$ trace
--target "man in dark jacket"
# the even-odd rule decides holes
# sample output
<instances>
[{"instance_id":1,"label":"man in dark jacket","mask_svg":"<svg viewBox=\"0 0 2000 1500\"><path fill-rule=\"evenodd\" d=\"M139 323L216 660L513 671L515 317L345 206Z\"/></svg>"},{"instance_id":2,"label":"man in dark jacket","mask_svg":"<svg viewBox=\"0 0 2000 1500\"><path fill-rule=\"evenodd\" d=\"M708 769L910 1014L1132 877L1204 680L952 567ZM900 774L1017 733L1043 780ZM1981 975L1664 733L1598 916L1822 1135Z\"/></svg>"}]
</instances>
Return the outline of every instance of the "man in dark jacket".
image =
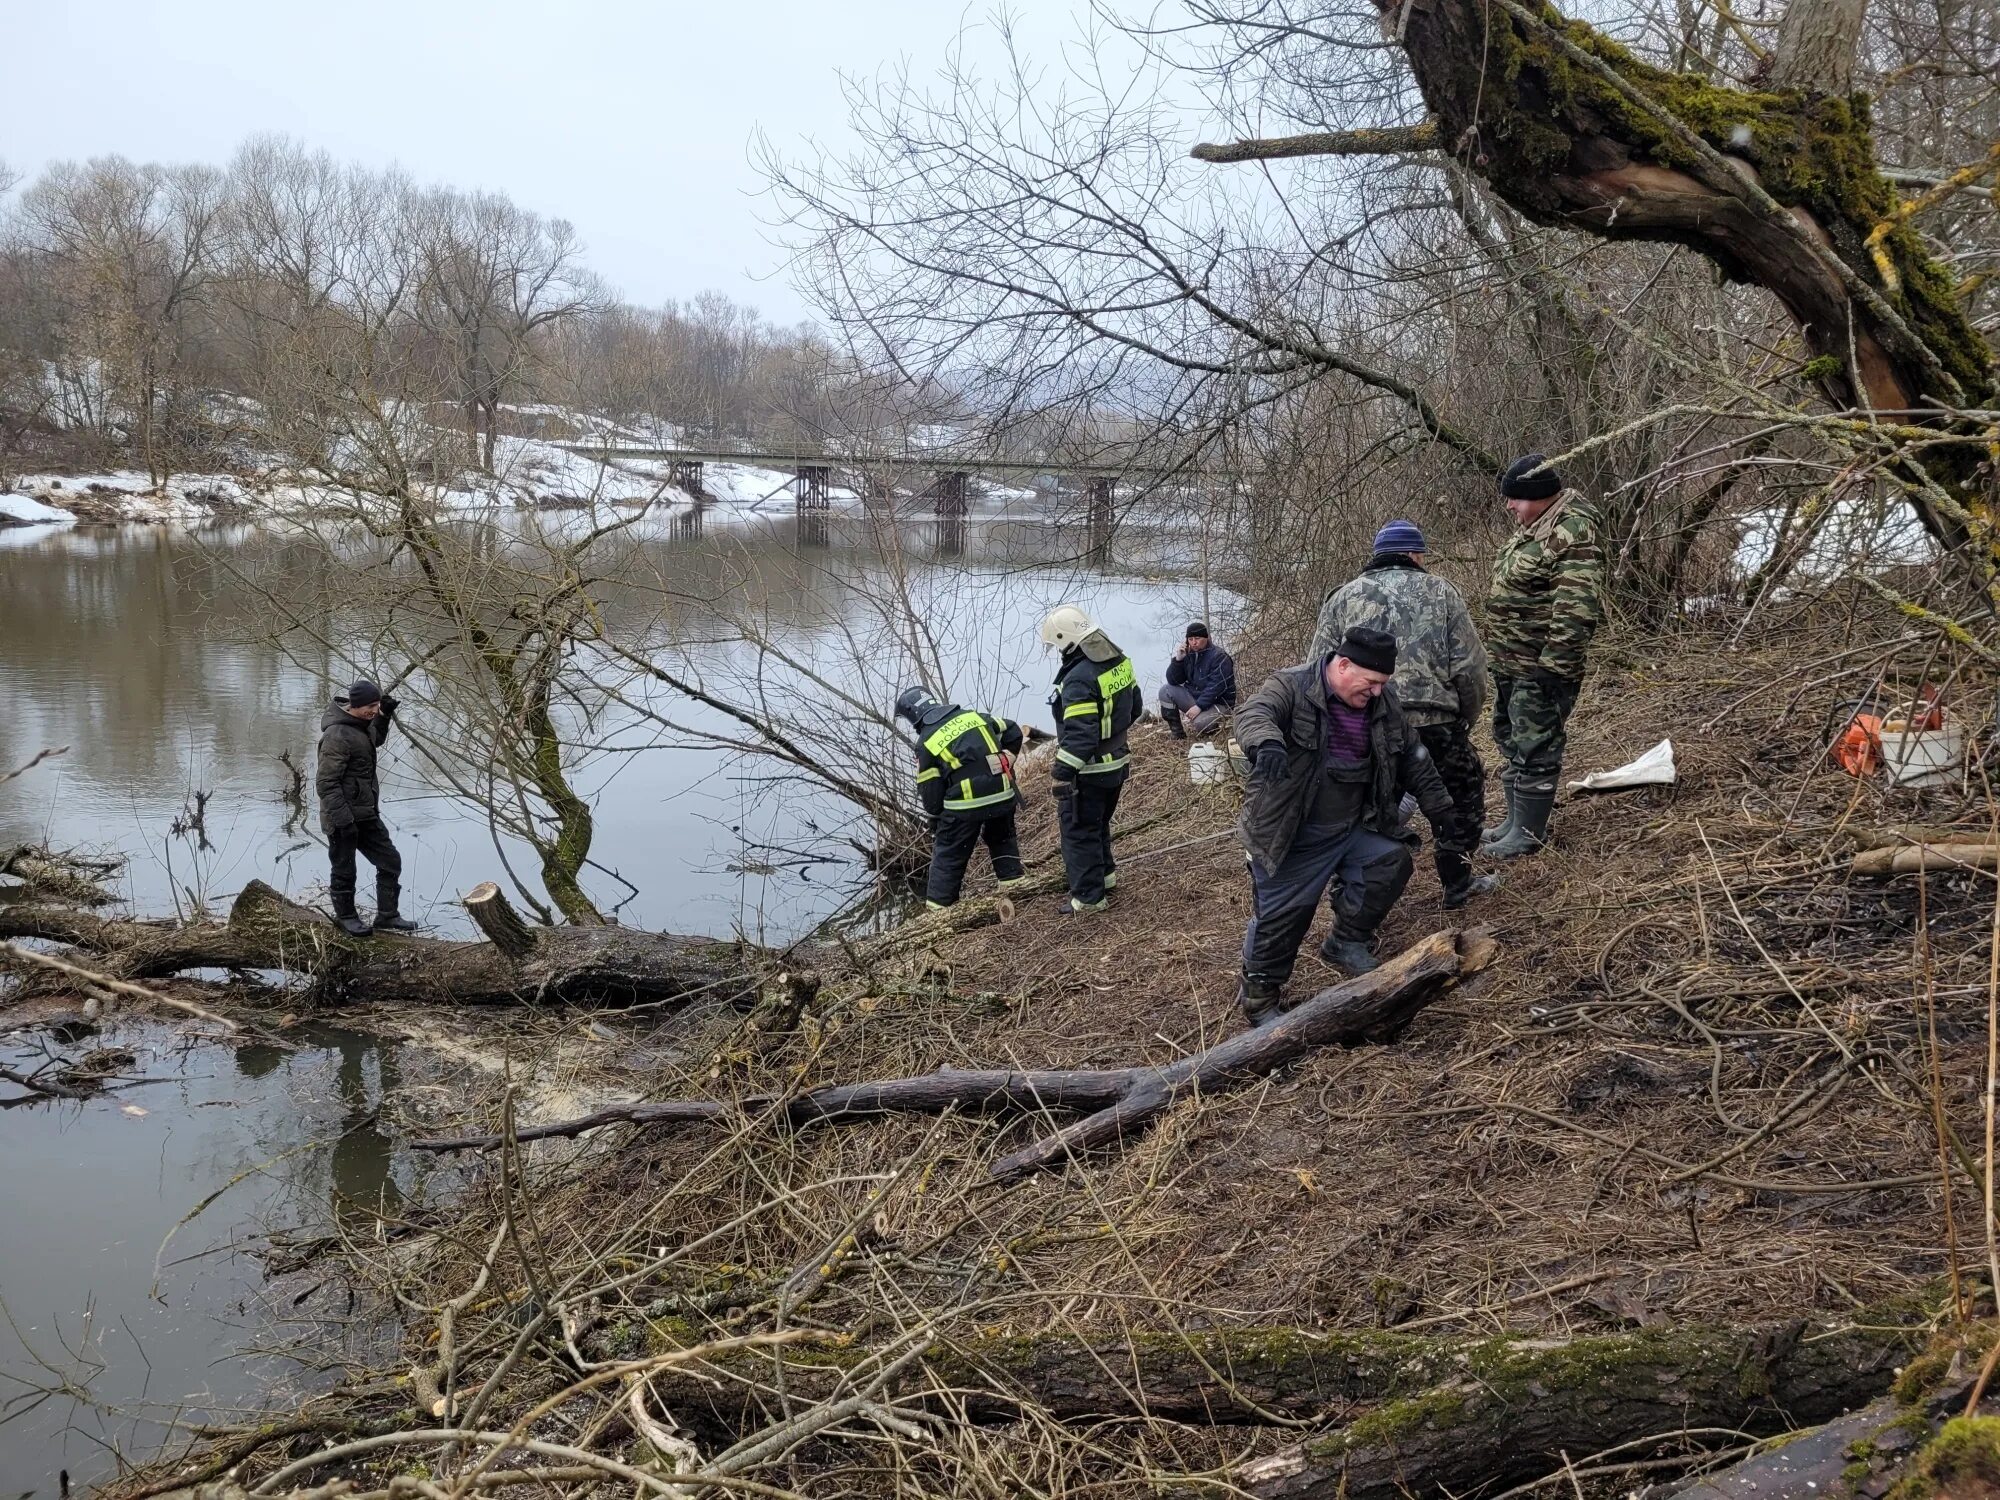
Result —
<instances>
[{"instance_id":1,"label":"man in dark jacket","mask_svg":"<svg viewBox=\"0 0 2000 1500\"><path fill-rule=\"evenodd\" d=\"M1064 604L1051 612L1042 623L1040 637L1046 647L1061 651L1061 663L1049 701L1056 725L1058 744L1052 777L1071 913L1101 912L1108 907L1108 893L1117 883L1110 828L1129 763L1127 732L1142 710L1143 700L1131 662L1077 606Z\"/></svg>"},{"instance_id":2,"label":"man in dark jacket","mask_svg":"<svg viewBox=\"0 0 2000 1500\"><path fill-rule=\"evenodd\" d=\"M1018 794L1011 757L1022 748L1022 726L991 714L941 703L922 687L909 687L898 697L895 712L917 732L918 791L930 820L933 848L926 889L927 909L942 909L956 904L974 850L983 837L990 855L999 887L1005 891L1025 878L1016 829Z\"/></svg>"},{"instance_id":3,"label":"man in dark jacket","mask_svg":"<svg viewBox=\"0 0 2000 1500\"><path fill-rule=\"evenodd\" d=\"M1485 772L1470 736L1485 702L1487 656L1464 599L1450 582L1422 567L1425 539L1416 523L1400 519L1387 522L1376 534L1370 559L1360 574L1327 596L1305 659L1321 661L1355 625L1391 634L1398 648L1394 687L1400 708L1428 751L1459 812L1451 849L1440 846L1433 853L1446 909L1456 909L1499 884L1493 874L1476 875L1467 853L1479 836L1484 818Z\"/></svg>"},{"instance_id":4,"label":"man in dark jacket","mask_svg":"<svg viewBox=\"0 0 2000 1500\"><path fill-rule=\"evenodd\" d=\"M1378 967L1369 945L1409 879L1414 864L1399 810L1404 794L1414 794L1442 848L1459 839L1456 806L1388 684L1396 668L1396 641L1382 631L1355 626L1324 659L1275 673L1236 714L1235 735L1255 764L1238 831L1252 863L1253 912L1244 942L1240 1002L1253 1025L1275 1014L1320 896L1332 883L1335 926L1320 950L1323 960L1352 975Z\"/></svg>"},{"instance_id":5,"label":"man in dark jacket","mask_svg":"<svg viewBox=\"0 0 2000 1500\"><path fill-rule=\"evenodd\" d=\"M1167 666L1164 686L1159 695L1161 717L1175 738L1202 737L1215 729L1238 700L1233 657L1223 648L1213 642L1205 622L1192 622L1187 628L1183 643Z\"/></svg>"},{"instance_id":6,"label":"man in dark jacket","mask_svg":"<svg viewBox=\"0 0 2000 1500\"><path fill-rule=\"evenodd\" d=\"M352 936L364 936L374 932L414 932L417 925L399 913L401 857L381 818L377 751L386 740L398 704L371 680L356 680L344 696L337 696L322 717L315 785L321 807L321 827L327 836L331 861L330 893L337 923ZM376 871L376 914L372 925L359 918L356 906L357 854L366 857Z\"/></svg>"}]
</instances>

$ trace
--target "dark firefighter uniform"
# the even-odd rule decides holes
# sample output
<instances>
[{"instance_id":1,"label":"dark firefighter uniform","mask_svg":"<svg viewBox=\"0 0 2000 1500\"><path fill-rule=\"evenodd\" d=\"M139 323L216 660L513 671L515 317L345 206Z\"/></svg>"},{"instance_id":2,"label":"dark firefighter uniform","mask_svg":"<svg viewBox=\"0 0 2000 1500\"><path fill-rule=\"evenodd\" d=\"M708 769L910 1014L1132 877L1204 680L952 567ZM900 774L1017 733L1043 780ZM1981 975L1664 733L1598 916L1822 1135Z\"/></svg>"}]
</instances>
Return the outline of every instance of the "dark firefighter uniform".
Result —
<instances>
[{"instance_id":1,"label":"dark firefighter uniform","mask_svg":"<svg viewBox=\"0 0 2000 1500\"><path fill-rule=\"evenodd\" d=\"M1061 846L1073 910L1101 910L1117 881L1110 829L1128 764L1127 732L1142 710L1143 700L1130 659L1121 653L1104 662L1093 661L1078 645L1066 648L1050 701L1059 743L1052 775L1058 803Z\"/></svg>"},{"instance_id":2,"label":"dark firefighter uniform","mask_svg":"<svg viewBox=\"0 0 2000 1500\"><path fill-rule=\"evenodd\" d=\"M1004 890L1023 879L1015 817L1018 795L1010 758L1022 748L1022 726L991 714L946 705L926 704L917 710L919 792L933 827L933 847L926 892L929 908L945 908L957 902L971 857L983 837L1000 887Z\"/></svg>"}]
</instances>

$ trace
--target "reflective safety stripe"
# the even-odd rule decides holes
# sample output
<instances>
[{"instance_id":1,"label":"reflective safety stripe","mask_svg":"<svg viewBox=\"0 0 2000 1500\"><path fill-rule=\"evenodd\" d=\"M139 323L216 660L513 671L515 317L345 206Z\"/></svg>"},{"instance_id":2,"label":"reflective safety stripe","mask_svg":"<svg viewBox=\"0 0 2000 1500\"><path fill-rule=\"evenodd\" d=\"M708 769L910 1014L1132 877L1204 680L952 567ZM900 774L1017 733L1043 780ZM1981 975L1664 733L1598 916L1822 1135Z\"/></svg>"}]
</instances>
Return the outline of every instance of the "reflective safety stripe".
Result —
<instances>
[{"instance_id":1,"label":"reflective safety stripe","mask_svg":"<svg viewBox=\"0 0 2000 1500\"><path fill-rule=\"evenodd\" d=\"M1126 658L1099 676L1097 685L1101 708L1101 738L1110 739L1112 734L1114 700L1119 692L1136 686L1136 675L1130 660Z\"/></svg>"},{"instance_id":2,"label":"reflective safety stripe","mask_svg":"<svg viewBox=\"0 0 2000 1500\"><path fill-rule=\"evenodd\" d=\"M1068 705L1064 708L1064 719L1079 717L1099 715L1100 707L1097 702L1087 701Z\"/></svg>"},{"instance_id":3,"label":"reflective safety stripe","mask_svg":"<svg viewBox=\"0 0 2000 1500\"><path fill-rule=\"evenodd\" d=\"M1001 791L980 797L963 797L953 799L949 798L942 804L946 810L969 810L1013 799L1017 793L1010 780ZM962 789L970 784L964 783Z\"/></svg>"},{"instance_id":4,"label":"reflective safety stripe","mask_svg":"<svg viewBox=\"0 0 2000 1500\"><path fill-rule=\"evenodd\" d=\"M919 784L929 780L942 778L942 770L938 767L934 766L919 772L916 779Z\"/></svg>"},{"instance_id":5,"label":"reflective safety stripe","mask_svg":"<svg viewBox=\"0 0 2000 1500\"><path fill-rule=\"evenodd\" d=\"M964 773L957 778L957 796L945 798L944 810L965 811L996 804L1016 796L1015 778L999 761L999 748L988 715L967 709L955 715L924 739L924 749L951 771ZM969 770L953 747L976 734L984 748L986 766ZM998 791L980 796L972 795L973 779L981 775L997 778L1000 784ZM942 772L934 770L919 775L919 782ZM1005 720L1000 722L1004 733Z\"/></svg>"},{"instance_id":6,"label":"reflective safety stripe","mask_svg":"<svg viewBox=\"0 0 2000 1500\"><path fill-rule=\"evenodd\" d=\"M1129 763L1129 754L1117 756L1106 754L1086 760L1066 750L1058 749L1056 757L1059 762L1075 768L1083 775L1123 768Z\"/></svg>"}]
</instances>

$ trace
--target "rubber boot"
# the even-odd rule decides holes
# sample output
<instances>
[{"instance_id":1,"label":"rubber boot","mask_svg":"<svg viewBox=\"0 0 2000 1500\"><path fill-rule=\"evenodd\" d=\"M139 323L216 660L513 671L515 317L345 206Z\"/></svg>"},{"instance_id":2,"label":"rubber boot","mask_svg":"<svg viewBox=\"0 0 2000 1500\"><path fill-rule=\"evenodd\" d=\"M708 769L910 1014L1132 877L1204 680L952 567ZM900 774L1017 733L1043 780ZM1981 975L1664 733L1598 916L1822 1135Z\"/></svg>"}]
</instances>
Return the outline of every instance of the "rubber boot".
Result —
<instances>
[{"instance_id":1,"label":"rubber boot","mask_svg":"<svg viewBox=\"0 0 2000 1500\"><path fill-rule=\"evenodd\" d=\"M1182 720L1181 712L1177 709L1167 708L1161 711L1162 720L1172 737L1179 740L1186 740L1188 736Z\"/></svg>"},{"instance_id":2,"label":"rubber boot","mask_svg":"<svg viewBox=\"0 0 2000 1500\"><path fill-rule=\"evenodd\" d=\"M399 915L400 886L378 881L377 890L377 912L372 925L372 932L413 933L418 930L418 923Z\"/></svg>"},{"instance_id":3,"label":"rubber boot","mask_svg":"<svg viewBox=\"0 0 2000 1500\"><path fill-rule=\"evenodd\" d=\"M1380 966L1370 950L1366 940L1345 936L1337 928L1323 943L1319 951L1321 960L1352 977L1375 970Z\"/></svg>"},{"instance_id":4,"label":"rubber boot","mask_svg":"<svg viewBox=\"0 0 2000 1500\"><path fill-rule=\"evenodd\" d=\"M1505 819L1499 824L1483 829L1480 838L1481 848L1511 836L1518 822L1518 811L1517 774L1511 766L1501 768L1500 777L1508 809Z\"/></svg>"},{"instance_id":5,"label":"rubber boot","mask_svg":"<svg viewBox=\"0 0 2000 1500\"><path fill-rule=\"evenodd\" d=\"M1538 853L1546 846L1548 828L1556 796L1556 778L1522 781L1516 789L1516 821L1513 830L1506 838L1485 846L1483 853L1494 859L1513 859Z\"/></svg>"},{"instance_id":6,"label":"rubber boot","mask_svg":"<svg viewBox=\"0 0 2000 1500\"><path fill-rule=\"evenodd\" d=\"M1445 910L1456 910L1465 907L1476 897L1490 893L1501 886L1502 878L1495 872L1472 877L1459 885L1444 891L1441 904Z\"/></svg>"},{"instance_id":7,"label":"rubber boot","mask_svg":"<svg viewBox=\"0 0 2000 1500\"><path fill-rule=\"evenodd\" d=\"M1266 979L1245 975L1240 977L1236 1000L1253 1029L1282 1014L1281 985Z\"/></svg>"},{"instance_id":8,"label":"rubber boot","mask_svg":"<svg viewBox=\"0 0 2000 1500\"><path fill-rule=\"evenodd\" d=\"M335 918L336 925L349 935L356 937L365 937L370 935L374 929L370 922L360 918L357 913L351 912L344 914L337 914Z\"/></svg>"}]
</instances>

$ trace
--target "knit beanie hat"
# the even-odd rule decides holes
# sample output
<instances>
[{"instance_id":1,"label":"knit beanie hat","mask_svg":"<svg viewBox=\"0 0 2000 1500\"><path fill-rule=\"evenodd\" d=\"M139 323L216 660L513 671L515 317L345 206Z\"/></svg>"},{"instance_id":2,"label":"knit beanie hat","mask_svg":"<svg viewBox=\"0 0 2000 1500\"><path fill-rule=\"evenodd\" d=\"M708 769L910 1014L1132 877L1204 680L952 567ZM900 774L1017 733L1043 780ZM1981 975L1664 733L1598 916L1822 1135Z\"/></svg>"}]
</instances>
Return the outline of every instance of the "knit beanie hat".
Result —
<instances>
[{"instance_id":1,"label":"knit beanie hat","mask_svg":"<svg viewBox=\"0 0 2000 1500\"><path fill-rule=\"evenodd\" d=\"M1388 675L1394 675L1396 660L1396 640L1389 633L1361 626L1348 628L1335 654L1346 658L1359 667Z\"/></svg>"},{"instance_id":2,"label":"knit beanie hat","mask_svg":"<svg viewBox=\"0 0 2000 1500\"><path fill-rule=\"evenodd\" d=\"M1500 476L1499 488L1502 498L1535 501L1552 499L1562 492L1563 484L1558 473L1552 469L1544 469L1539 473L1530 473L1548 463L1546 456L1540 453L1532 453L1514 461Z\"/></svg>"},{"instance_id":3,"label":"knit beanie hat","mask_svg":"<svg viewBox=\"0 0 2000 1500\"><path fill-rule=\"evenodd\" d=\"M379 686L373 681L366 679L358 679L351 684L347 695L349 707L358 708L379 702L382 696Z\"/></svg>"},{"instance_id":4,"label":"knit beanie hat","mask_svg":"<svg viewBox=\"0 0 2000 1500\"><path fill-rule=\"evenodd\" d=\"M1406 519L1394 519L1382 526L1373 540L1373 552L1378 553L1416 554L1426 550L1424 537L1419 527L1413 522Z\"/></svg>"},{"instance_id":5,"label":"knit beanie hat","mask_svg":"<svg viewBox=\"0 0 2000 1500\"><path fill-rule=\"evenodd\" d=\"M1184 639L1201 638L1210 638L1210 631L1205 622L1196 621L1189 624L1184 633Z\"/></svg>"}]
</instances>

